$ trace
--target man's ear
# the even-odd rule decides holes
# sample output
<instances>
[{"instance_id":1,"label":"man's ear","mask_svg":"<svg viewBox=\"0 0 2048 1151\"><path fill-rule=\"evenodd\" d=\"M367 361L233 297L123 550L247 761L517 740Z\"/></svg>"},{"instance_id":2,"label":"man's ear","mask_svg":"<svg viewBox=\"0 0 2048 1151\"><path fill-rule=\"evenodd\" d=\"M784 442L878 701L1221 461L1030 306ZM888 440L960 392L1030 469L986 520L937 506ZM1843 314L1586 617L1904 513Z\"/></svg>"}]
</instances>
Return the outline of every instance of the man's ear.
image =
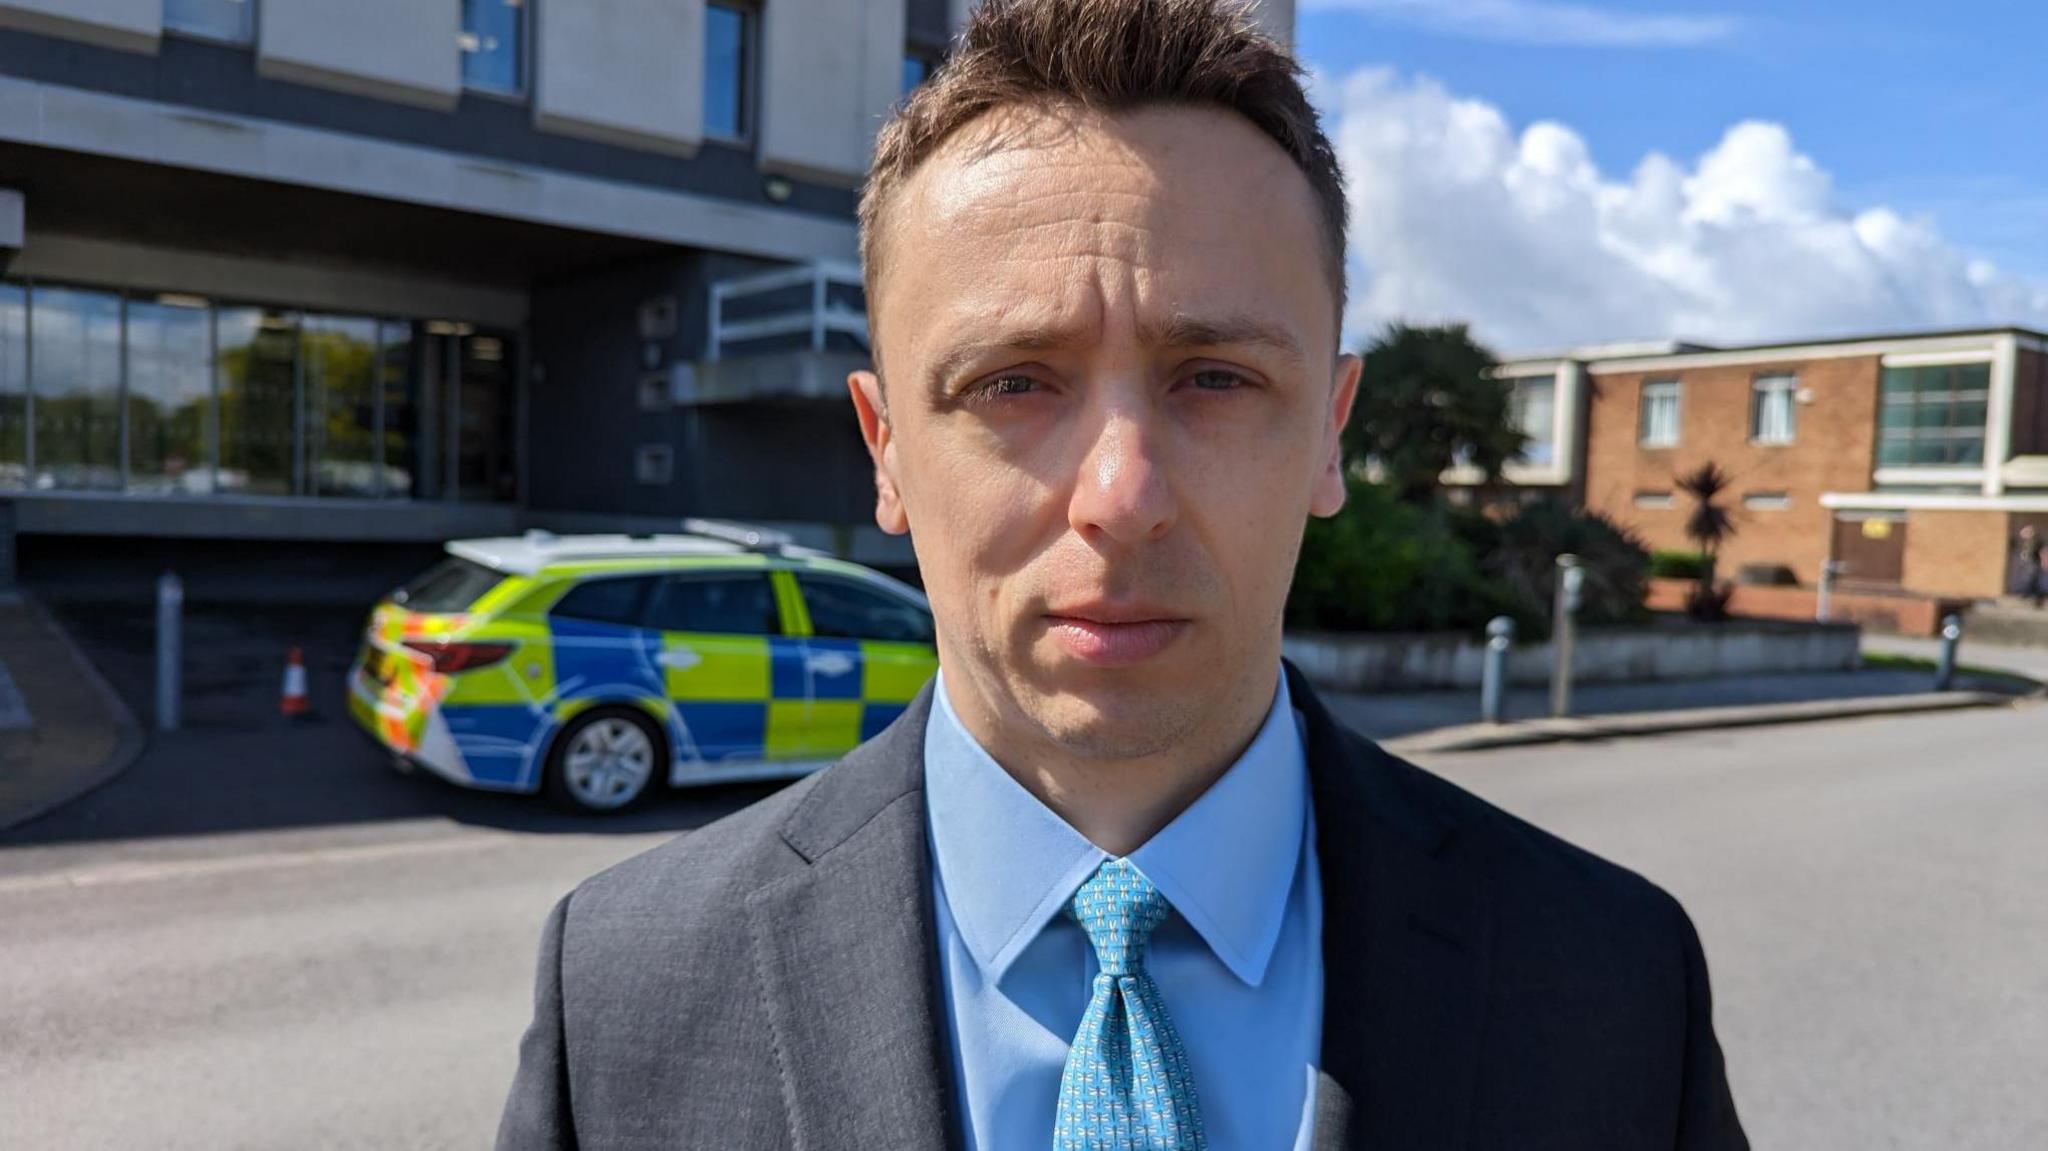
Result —
<instances>
[{"instance_id":1,"label":"man's ear","mask_svg":"<svg viewBox=\"0 0 2048 1151\"><path fill-rule=\"evenodd\" d=\"M877 498L875 516L878 526L889 534L900 535L908 533L909 525L895 477L895 460L892 430L882 392L882 383L875 372L862 370L849 373L848 385L863 437L874 465L874 475Z\"/></svg>"},{"instance_id":2,"label":"man's ear","mask_svg":"<svg viewBox=\"0 0 2048 1151\"><path fill-rule=\"evenodd\" d=\"M1346 491L1341 436L1350 416L1355 399L1362 369L1362 360L1357 355L1343 354L1338 357L1324 442L1320 446L1321 465L1316 478L1310 506L1311 514L1320 517L1334 516L1341 510L1346 498Z\"/></svg>"}]
</instances>

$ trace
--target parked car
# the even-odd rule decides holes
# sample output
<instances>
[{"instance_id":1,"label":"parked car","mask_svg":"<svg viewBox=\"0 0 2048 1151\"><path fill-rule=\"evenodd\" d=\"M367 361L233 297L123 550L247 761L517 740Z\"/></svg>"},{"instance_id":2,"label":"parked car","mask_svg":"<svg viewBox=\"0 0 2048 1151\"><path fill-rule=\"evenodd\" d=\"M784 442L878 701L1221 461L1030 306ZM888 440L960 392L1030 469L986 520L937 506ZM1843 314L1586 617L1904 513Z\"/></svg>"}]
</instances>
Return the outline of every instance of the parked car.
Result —
<instances>
[{"instance_id":1,"label":"parked car","mask_svg":"<svg viewBox=\"0 0 2048 1151\"><path fill-rule=\"evenodd\" d=\"M936 670L935 632L928 604L918 591L879 572L753 533L720 529L711 534L557 536L546 533L450 542L447 559L376 605L350 678L350 714L393 755L466 787L542 793L576 810L614 811L634 803L659 779L677 785L798 776L824 766L894 720Z\"/></svg>"}]
</instances>

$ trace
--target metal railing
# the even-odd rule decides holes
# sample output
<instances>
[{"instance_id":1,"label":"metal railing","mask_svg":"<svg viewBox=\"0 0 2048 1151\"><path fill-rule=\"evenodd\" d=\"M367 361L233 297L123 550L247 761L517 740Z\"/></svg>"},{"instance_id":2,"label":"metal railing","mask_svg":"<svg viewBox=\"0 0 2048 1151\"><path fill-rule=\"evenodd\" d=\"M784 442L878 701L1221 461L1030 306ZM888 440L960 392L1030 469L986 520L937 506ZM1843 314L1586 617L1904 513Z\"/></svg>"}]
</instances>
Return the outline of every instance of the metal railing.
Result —
<instances>
[{"instance_id":1,"label":"metal railing","mask_svg":"<svg viewBox=\"0 0 2048 1151\"><path fill-rule=\"evenodd\" d=\"M865 311L832 299L831 289L836 286L863 287L858 266L822 260L816 263L722 281L711 286L705 359L715 361L728 353L728 344L785 336L807 336L809 351L824 352L830 333L845 334L868 346L868 325ZM726 316L729 303L782 293L804 285L810 288L806 305L737 318Z\"/></svg>"}]
</instances>

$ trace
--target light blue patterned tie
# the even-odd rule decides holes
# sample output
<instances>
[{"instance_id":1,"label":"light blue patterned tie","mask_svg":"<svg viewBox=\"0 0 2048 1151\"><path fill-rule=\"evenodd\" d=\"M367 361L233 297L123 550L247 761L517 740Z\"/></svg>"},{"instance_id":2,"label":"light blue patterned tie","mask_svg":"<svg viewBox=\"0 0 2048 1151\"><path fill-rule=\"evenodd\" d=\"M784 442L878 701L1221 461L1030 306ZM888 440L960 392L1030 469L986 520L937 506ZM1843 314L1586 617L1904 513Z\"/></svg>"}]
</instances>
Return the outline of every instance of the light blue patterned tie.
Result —
<instances>
[{"instance_id":1,"label":"light blue patterned tie","mask_svg":"<svg viewBox=\"0 0 2048 1151\"><path fill-rule=\"evenodd\" d=\"M1106 861L1079 889L1065 910L1081 925L1094 946L1100 970L1087 1011L1072 1044L1062 1079L1055 1120L1054 1151L1199 1151L1207 1146L1185 1050L1143 961L1150 936L1171 910L1165 898L1127 859Z\"/></svg>"}]
</instances>

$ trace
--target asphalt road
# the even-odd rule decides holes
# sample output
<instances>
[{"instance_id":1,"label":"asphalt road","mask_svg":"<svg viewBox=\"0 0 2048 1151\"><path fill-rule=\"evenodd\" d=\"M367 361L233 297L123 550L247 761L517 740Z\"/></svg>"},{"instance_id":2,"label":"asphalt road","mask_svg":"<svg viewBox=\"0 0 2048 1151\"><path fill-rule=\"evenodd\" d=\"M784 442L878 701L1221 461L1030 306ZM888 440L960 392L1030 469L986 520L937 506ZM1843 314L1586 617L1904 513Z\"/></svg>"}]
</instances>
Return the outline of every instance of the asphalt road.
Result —
<instances>
[{"instance_id":1,"label":"asphalt road","mask_svg":"<svg viewBox=\"0 0 2048 1151\"><path fill-rule=\"evenodd\" d=\"M764 786L675 795L615 823L561 817L530 801L462 793L430 779L397 776L338 719L286 726L260 704L274 665L275 620L214 620L201 676L219 693L190 730L160 741L126 779L0 842L0 1146L48 1148L458 1148L488 1143L527 1014L535 933L551 902L583 876L768 793ZM1547 827L1647 874L1683 898L1705 938L1737 1100L1758 1148L2023 1149L2048 1140L2048 769L2048 706L1449 756L1430 766ZM127 683L119 619L98 619L91 642L118 687Z\"/></svg>"}]
</instances>

